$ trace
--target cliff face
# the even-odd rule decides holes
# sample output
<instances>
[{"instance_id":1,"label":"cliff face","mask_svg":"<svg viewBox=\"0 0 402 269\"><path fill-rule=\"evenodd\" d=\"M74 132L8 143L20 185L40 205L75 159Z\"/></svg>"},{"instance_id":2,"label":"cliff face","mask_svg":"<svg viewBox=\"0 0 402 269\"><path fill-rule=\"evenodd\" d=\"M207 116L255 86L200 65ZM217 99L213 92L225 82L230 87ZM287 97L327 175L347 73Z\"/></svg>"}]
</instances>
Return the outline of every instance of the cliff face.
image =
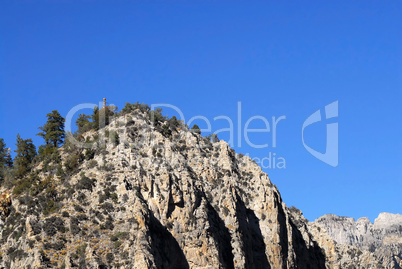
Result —
<instances>
[{"instance_id":1,"label":"cliff face","mask_svg":"<svg viewBox=\"0 0 402 269\"><path fill-rule=\"evenodd\" d=\"M299 210L288 208L282 200L276 186L271 183L267 175L249 158L235 153L224 141L214 142L191 131L184 125L163 120L152 126L147 113L137 109L113 121L100 132L91 131L84 134L81 140L97 142L98 146L83 150L68 144L60 149L64 173L50 163L40 162L29 176L32 186L30 190L11 197L11 203L7 204L7 214L3 214L0 223L1 234L0 261L1 268L226 268L346 268L340 263L370 265L364 268L382 268L372 253L357 255L357 248L342 249L321 227L322 223L308 223ZM3 192L11 191L3 188Z\"/></svg>"},{"instance_id":2,"label":"cliff face","mask_svg":"<svg viewBox=\"0 0 402 269\"><path fill-rule=\"evenodd\" d=\"M331 214L320 217L315 222L315 224L324 229L332 239L336 241L340 245L351 246L359 248L359 250L367 254L369 253L376 258L373 259L380 261L381 265L387 268L402 268L402 215L386 213L381 213L374 222L374 224L370 222L368 218L359 218L356 222L353 218L341 217Z\"/></svg>"}]
</instances>

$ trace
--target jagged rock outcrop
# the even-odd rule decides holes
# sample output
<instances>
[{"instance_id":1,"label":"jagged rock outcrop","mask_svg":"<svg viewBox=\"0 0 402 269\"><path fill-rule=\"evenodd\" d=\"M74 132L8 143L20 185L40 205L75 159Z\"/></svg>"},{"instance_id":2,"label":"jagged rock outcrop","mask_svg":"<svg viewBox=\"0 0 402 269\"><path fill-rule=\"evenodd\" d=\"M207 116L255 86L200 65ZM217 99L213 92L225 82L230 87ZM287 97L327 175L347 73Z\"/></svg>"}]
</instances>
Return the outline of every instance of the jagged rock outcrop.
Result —
<instances>
[{"instance_id":1,"label":"jagged rock outcrop","mask_svg":"<svg viewBox=\"0 0 402 269\"><path fill-rule=\"evenodd\" d=\"M335 241L337 245L350 250L358 248L359 253L370 256L371 264L380 263L381 268L402 268L402 215L387 213L381 213L373 224L367 217L359 218L356 222L353 218L341 217L331 214L325 215L317 219L312 225L324 229L328 236Z\"/></svg>"},{"instance_id":2,"label":"jagged rock outcrop","mask_svg":"<svg viewBox=\"0 0 402 269\"><path fill-rule=\"evenodd\" d=\"M283 201L276 187L258 165L249 158L235 153L224 141L215 142L189 130L185 125L164 120L151 124L148 112L138 109L117 118L99 132L91 131L84 134L79 141L93 142L92 148L82 149L68 143L59 150L65 173L60 173L60 167L52 169L52 163L40 162L29 177L32 184L31 189L13 197L7 217L3 217L4 225L1 231L0 262L1 268L219 268L378 268L378 260L368 254L356 255L357 248L341 248L325 231L321 224L309 223L296 208L289 209ZM345 265L371 264L371 260L376 263L373 267L342 267Z\"/></svg>"}]
</instances>

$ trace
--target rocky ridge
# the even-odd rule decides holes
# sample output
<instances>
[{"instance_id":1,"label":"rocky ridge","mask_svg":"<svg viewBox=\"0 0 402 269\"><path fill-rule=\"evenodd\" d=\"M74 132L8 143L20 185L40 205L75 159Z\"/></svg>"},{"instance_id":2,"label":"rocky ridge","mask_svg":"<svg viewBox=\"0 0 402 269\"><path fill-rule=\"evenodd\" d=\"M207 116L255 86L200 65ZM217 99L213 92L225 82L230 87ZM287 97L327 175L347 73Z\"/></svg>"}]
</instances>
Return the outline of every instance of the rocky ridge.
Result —
<instances>
[{"instance_id":1,"label":"rocky ridge","mask_svg":"<svg viewBox=\"0 0 402 269\"><path fill-rule=\"evenodd\" d=\"M281 198L280 193L260 167L248 157L236 153L223 141L214 141L188 129L184 124L163 119L152 122L148 111L135 109L117 117L107 126L99 131L89 131L79 139L93 144L91 148L83 149L69 142L60 149L64 172L61 176L51 164L38 163L30 176L34 184L30 191L13 195L7 209L0 222L1 239L0 254L0 268L255 268L399 268L386 266L370 251L338 243L331 236L333 230L319 222L309 223L297 208L288 208ZM2 187L2 193L10 193L10 189Z\"/></svg>"},{"instance_id":2,"label":"rocky ridge","mask_svg":"<svg viewBox=\"0 0 402 269\"><path fill-rule=\"evenodd\" d=\"M356 222L354 218L345 217L341 217L331 214L325 215L315 220L314 224L324 229L333 240L340 245L353 246L366 253L372 253L381 264L387 268L402 268L402 215L398 214L384 213L380 213L372 224L369 219L365 217L359 218Z\"/></svg>"}]
</instances>

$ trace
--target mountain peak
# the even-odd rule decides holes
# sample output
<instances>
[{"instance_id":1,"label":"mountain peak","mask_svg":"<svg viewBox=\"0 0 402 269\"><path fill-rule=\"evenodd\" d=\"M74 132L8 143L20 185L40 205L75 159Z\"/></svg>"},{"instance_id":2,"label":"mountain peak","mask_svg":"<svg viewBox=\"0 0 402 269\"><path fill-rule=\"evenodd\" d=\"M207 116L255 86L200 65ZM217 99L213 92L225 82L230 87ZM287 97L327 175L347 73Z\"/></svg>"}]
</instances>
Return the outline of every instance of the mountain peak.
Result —
<instances>
[{"instance_id":1,"label":"mountain peak","mask_svg":"<svg viewBox=\"0 0 402 269\"><path fill-rule=\"evenodd\" d=\"M378 259L369 252L357 255L358 249L341 247L328 235L332 232L321 228L323 223L346 223L353 227L354 219L329 215L309 224L298 209L286 207L279 192L259 166L248 157L236 153L226 142L206 137L176 119L163 117L159 111L150 111L146 106L128 104L118 115L107 120L102 128L88 130L67 139L65 144L48 158L38 160L29 174L17 180L15 186L2 186L2 192L14 192L10 202L4 204L8 212L1 217L1 266L7 268L51 267L60 268L285 268L336 268L340 266L358 264L368 266L378 263Z\"/></svg>"}]
</instances>

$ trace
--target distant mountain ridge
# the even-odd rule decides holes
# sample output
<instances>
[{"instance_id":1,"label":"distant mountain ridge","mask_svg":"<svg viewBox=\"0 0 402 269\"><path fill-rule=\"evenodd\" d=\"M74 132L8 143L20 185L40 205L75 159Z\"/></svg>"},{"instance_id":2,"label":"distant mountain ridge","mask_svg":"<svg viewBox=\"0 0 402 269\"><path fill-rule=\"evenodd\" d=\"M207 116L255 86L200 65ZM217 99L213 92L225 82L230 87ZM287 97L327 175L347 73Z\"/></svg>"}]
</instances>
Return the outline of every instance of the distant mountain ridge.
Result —
<instances>
[{"instance_id":1,"label":"distant mountain ridge","mask_svg":"<svg viewBox=\"0 0 402 269\"><path fill-rule=\"evenodd\" d=\"M349 245L357 247L363 251L367 251L375 254L376 256L386 268L402 268L402 215L389 213L380 213L373 223L366 217L359 218L356 222L354 218L345 217L341 217L331 214L324 215L316 220L314 222L325 229L329 236L339 244Z\"/></svg>"}]
</instances>

